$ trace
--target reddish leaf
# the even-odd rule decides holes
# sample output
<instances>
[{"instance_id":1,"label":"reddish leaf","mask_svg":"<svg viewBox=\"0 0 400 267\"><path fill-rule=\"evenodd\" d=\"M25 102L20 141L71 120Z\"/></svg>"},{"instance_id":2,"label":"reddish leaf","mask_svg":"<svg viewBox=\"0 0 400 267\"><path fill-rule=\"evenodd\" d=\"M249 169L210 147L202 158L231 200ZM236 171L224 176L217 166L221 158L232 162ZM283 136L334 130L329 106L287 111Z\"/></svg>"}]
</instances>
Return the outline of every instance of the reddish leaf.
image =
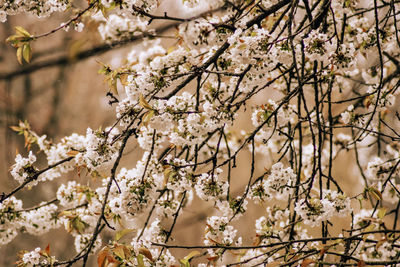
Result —
<instances>
[{"instance_id":1,"label":"reddish leaf","mask_svg":"<svg viewBox=\"0 0 400 267\"><path fill-rule=\"evenodd\" d=\"M207 260L210 261L215 261L220 257L218 256L211 256L213 257L208 257Z\"/></svg>"},{"instance_id":2,"label":"reddish leaf","mask_svg":"<svg viewBox=\"0 0 400 267\"><path fill-rule=\"evenodd\" d=\"M143 248L139 248L139 253L146 257L147 258L151 261L153 262L154 261L151 253L149 249L142 247Z\"/></svg>"},{"instance_id":3,"label":"reddish leaf","mask_svg":"<svg viewBox=\"0 0 400 267\"><path fill-rule=\"evenodd\" d=\"M50 254L50 246L49 243L45 249L45 251L49 256Z\"/></svg>"},{"instance_id":4,"label":"reddish leaf","mask_svg":"<svg viewBox=\"0 0 400 267\"><path fill-rule=\"evenodd\" d=\"M366 263L362 260L361 260L357 263L357 267L361 267L366 266Z\"/></svg>"},{"instance_id":5,"label":"reddish leaf","mask_svg":"<svg viewBox=\"0 0 400 267\"><path fill-rule=\"evenodd\" d=\"M302 263L301 262L301 267L306 267L310 264L316 262L312 259L311 259L307 258L309 259L304 259Z\"/></svg>"},{"instance_id":6,"label":"reddish leaf","mask_svg":"<svg viewBox=\"0 0 400 267\"><path fill-rule=\"evenodd\" d=\"M100 252L98 254L97 259L98 267L104 267L105 261L106 258L109 252L109 251L108 247L103 247L105 248L102 248Z\"/></svg>"}]
</instances>

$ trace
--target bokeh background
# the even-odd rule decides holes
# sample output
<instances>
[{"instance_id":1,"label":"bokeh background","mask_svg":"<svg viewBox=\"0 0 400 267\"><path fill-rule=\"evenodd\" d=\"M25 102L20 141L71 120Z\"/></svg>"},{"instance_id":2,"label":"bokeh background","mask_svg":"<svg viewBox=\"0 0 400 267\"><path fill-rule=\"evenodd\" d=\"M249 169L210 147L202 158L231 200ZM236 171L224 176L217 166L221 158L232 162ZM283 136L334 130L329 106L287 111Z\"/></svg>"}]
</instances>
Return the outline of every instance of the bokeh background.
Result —
<instances>
[{"instance_id":1,"label":"bokeh background","mask_svg":"<svg viewBox=\"0 0 400 267\"><path fill-rule=\"evenodd\" d=\"M0 24L0 172L1 181L0 192L8 192L19 184L9 175L9 168L13 165L16 152L26 155L27 151L24 147L24 139L9 128L21 121L27 120L31 126L39 135L45 134L55 142L59 142L61 137L74 133L85 134L87 127L97 128L106 126L113 122L114 114L114 108L109 105L105 95L107 91L107 85L103 82L103 78L97 71L100 65L96 61L110 62L122 51L117 49L82 60L73 59L71 54L90 49L101 43L96 25L88 24L83 32L79 33L71 29L67 32L62 30L32 43L33 56L31 64L19 65L16 59L16 49L5 43L5 39L14 33L14 26L22 26L32 34L40 34L52 30L68 19L71 14L59 14L55 13L50 17L40 19L26 14L13 16L9 16L7 22ZM31 250L37 247L45 248L49 243L53 255L65 259L75 255L73 238L62 229L49 232L42 236L34 236L27 234L19 234L17 238L10 243L0 248L0 266L14 266L19 250ZM42 201L53 199L60 183L69 179L77 179L76 173L71 173L58 180L35 187L30 190L24 189L15 196L22 199L26 208L36 205ZM34 69L30 73L9 77L5 75L23 70L30 66L52 62L61 58L70 58L69 62L38 70ZM88 266L94 266L92 261Z\"/></svg>"}]
</instances>

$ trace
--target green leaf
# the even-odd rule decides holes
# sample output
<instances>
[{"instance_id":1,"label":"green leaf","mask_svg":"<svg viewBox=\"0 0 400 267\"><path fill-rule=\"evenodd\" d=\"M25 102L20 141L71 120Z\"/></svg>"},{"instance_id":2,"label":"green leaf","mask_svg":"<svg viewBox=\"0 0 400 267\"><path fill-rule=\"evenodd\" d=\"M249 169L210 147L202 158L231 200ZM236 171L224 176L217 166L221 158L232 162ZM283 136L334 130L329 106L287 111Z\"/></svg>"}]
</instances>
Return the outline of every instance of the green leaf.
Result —
<instances>
[{"instance_id":1,"label":"green leaf","mask_svg":"<svg viewBox=\"0 0 400 267\"><path fill-rule=\"evenodd\" d=\"M127 234L135 231L135 229L123 229L119 231L118 231L115 236L114 239L116 241L120 240L121 238Z\"/></svg>"},{"instance_id":2,"label":"green leaf","mask_svg":"<svg viewBox=\"0 0 400 267\"><path fill-rule=\"evenodd\" d=\"M357 197L358 202L359 200L360 209L364 208L363 207L362 202L364 199L365 198L361 195Z\"/></svg>"},{"instance_id":3,"label":"green leaf","mask_svg":"<svg viewBox=\"0 0 400 267\"><path fill-rule=\"evenodd\" d=\"M109 80L109 86L113 94L117 96L120 94L118 94L117 85L117 79L113 77L110 77Z\"/></svg>"},{"instance_id":4,"label":"green leaf","mask_svg":"<svg viewBox=\"0 0 400 267\"><path fill-rule=\"evenodd\" d=\"M22 131L23 129L18 126L10 126L10 127L13 131L18 132Z\"/></svg>"},{"instance_id":5,"label":"green leaf","mask_svg":"<svg viewBox=\"0 0 400 267\"><path fill-rule=\"evenodd\" d=\"M106 75L111 72L111 71L110 67L106 64L103 63L99 61L97 61L101 66L101 67L98 71L99 74L104 74Z\"/></svg>"},{"instance_id":6,"label":"green leaf","mask_svg":"<svg viewBox=\"0 0 400 267\"><path fill-rule=\"evenodd\" d=\"M150 121L153 116L154 118L155 112L154 110L149 110L151 111L146 112L144 115L142 120L144 125L147 126L147 125Z\"/></svg>"},{"instance_id":7,"label":"green leaf","mask_svg":"<svg viewBox=\"0 0 400 267\"><path fill-rule=\"evenodd\" d=\"M119 258L123 259L127 258L125 256L124 249L122 245L119 245L117 246L112 250L114 254L118 256Z\"/></svg>"},{"instance_id":8,"label":"green leaf","mask_svg":"<svg viewBox=\"0 0 400 267\"><path fill-rule=\"evenodd\" d=\"M379 209L377 215L377 216L379 219L383 219L386 214L386 210L387 212L386 208L383 207Z\"/></svg>"},{"instance_id":9,"label":"green leaf","mask_svg":"<svg viewBox=\"0 0 400 267\"><path fill-rule=\"evenodd\" d=\"M181 259L179 260L181 264L181 267L190 267L190 265L189 261L184 259Z\"/></svg>"},{"instance_id":10,"label":"green leaf","mask_svg":"<svg viewBox=\"0 0 400 267\"><path fill-rule=\"evenodd\" d=\"M29 43L28 43L23 46L23 57L27 63L30 63L30 61L32 57L32 52L31 47Z\"/></svg>"},{"instance_id":11,"label":"green leaf","mask_svg":"<svg viewBox=\"0 0 400 267\"><path fill-rule=\"evenodd\" d=\"M179 260L181 264L182 267L190 267L190 265L189 261L194 257L201 254L197 251L193 251L191 252L186 256L182 259Z\"/></svg>"},{"instance_id":12,"label":"green leaf","mask_svg":"<svg viewBox=\"0 0 400 267\"><path fill-rule=\"evenodd\" d=\"M370 224L370 225L365 228L364 231L365 232L370 232L374 230L375 230L375 224L371 223ZM364 241L367 239L368 235L364 235L363 238Z\"/></svg>"},{"instance_id":13,"label":"green leaf","mask_svg":"<svg viewBox=\"0 0 400 267\"><path fill-rule=\"evenodd\" d=\"M137 259L138 265L136 266L141 267L145 267L143 257L142 253L141 255L140 253L137 257Z\"/></svg>"},{"instance_id":14,"label":"green leaf","mask_svg":"<svg viewBox=\"0 0 400 267\"><path fill-rule=\"evenodd\" d=\"M16 55L17 55L17 59L20 65L21 65L23 64L22 59L23 49L22 47L18 47Z\"/></svg>"},{"instance_id":15,"label":"green leaf","mask_svg":"<svg viewBox=\"0 0 400 267\"><path fill-rule=\"evenodd\" d=\"M153 109L151 105L146 101L143 95L144 94L140 94L139 101L139 103L143 108L151 110Z\"/></svg>"},{"instance_id":16,"label":"green leaf","mask_svg":"<svg viewBox=\"0 0 400 267\"><path fill-rule=\"evenodd\" d=\"M12 35L10 36L5 40L6 42L11 44L13 47L17 47L21 46L19 44L20 42L23 38L21 36L17 35Z\"/></svg>"},{"instance_id":17,"label":"green leaf","mask_svg":"<svg viewBox=\"0 0 400 267\"><path fill-rule=\"evenodd\" d=\"M374 187L372 186L368 188L368 192L376 199L379 201L382 200L382 196L381 192L377 189Z\"/></svg>"},{"instance_id":18,"label":"green leaf","mask_svg":"<svg viewBox=\"0 0 400 267\"><path fill-rule=\"evenodd\" d=\"M25 37L32 37L31 34L22 27L20 26L15 26L15 30L17 34L17 35Z\"/></svg>"},{"instance_id":19,"label":"green leaf","mask_svg":"<svg viewBox=\"0 0 400 267\"><path fill-rule=\"evenodd\" d=\"M83 234L85 230L89 225L85 222L81 220L79 216L74 216L69 222L69 228L68 226L70 233L73 229L74 230L80 234Z\"/></svg>"},{"instance_id":20,"label":"green leaf","mask_svg":"<svg viewBox=\"0 0 400 267\"><path fill-rule=\"evenodd\" d=\"M200 255L200 252L196 251L194 251L190 252L186 257L185 255L184 259L189 261L191 259L196 256Z\"/></svg>"}]
</instances>

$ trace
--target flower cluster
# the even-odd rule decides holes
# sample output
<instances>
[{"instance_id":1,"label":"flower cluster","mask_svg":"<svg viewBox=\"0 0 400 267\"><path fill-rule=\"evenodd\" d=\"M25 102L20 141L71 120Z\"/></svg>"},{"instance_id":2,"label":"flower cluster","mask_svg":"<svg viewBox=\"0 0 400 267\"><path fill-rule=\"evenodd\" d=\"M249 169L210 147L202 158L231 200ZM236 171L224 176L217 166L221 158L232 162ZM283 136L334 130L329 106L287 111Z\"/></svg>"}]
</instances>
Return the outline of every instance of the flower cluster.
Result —
<instances>
[{"instance_id":1,"label":"flower cluster","mask_svg":"<svg viewBox=\"0 0 400 267\"><path fill-rule=\"evenodd\" d=\"M324 190L321 198L315 197L308 199L300 200L296 203L295 210L305 223L303 224L314 226L320 225L321 222L329 220L334 216L344 217L350 214L351 210L350 201L344 194L336 191Z\"/></svg>"},{"instance_id":2,"label":"flower cluster","mask_svg":"<svg viewBox=\"0 0 400 267\"><path fill-rule=\"evenodd\" d=\"M285 169L282 163L278 162L272 166L270 174L252 186L250 196L257 202L264 202L272 199L273 198L284 200L287 196L291 195L293 190L296 179L296 176L291 168L289 167Z\"/></svg>"},{"instance_id":3,"label":"flower cluster","mask_svg":"<svg viewBox=\"0 0 400 267\"><path fill-rule=\"evenodd\" d=\"M22 0L17 1L11 0L7 0L0 3L0 22L5 22L7 19L7 15L14 15L18 13L28 13L33 14L39 17L45 17L49 16L52 12L61 12L66 10L71 1L67 0L52 0L48 1L38 0Z\"/></svg>"},{"instance_id":4,"label":"flower cluster","mask_svg":"<svg viewBox=\"0 0 400 267\"><path fill-rule=\"evenodd\" d=\"M22 209L22 201L17 199L13 196L0 204L0 244L6 244L16 237L17 233L17 230L19 230L19 226L21 225L22 221L20 210Z\"/></svg>"},{"instance_id":5,"label":"flower cluster","mask_svg":"<svg viewBox=\"0 0 400 267\"><path fill-rule=\"evenodd\" d=\"M32 164L36 162L36 157L30 150L28 157L29 158L24 158L19 154L16 156L15 161L16 162L13 166L11 172L11 174L15 180L16 180L20 183L23 183L26 179L30 178L34 175L35 175L36 171L35 167Z\"/></svg>"},{"instance_id":6,"label":"flower cluster","mask_svg":"<svg viewBox=\"0 0 400 267\"><path fill-rule=\"evenodd\" d=\"M48 254L47 252L42 250L39 247L34 250L30 252L28 252L22 253L21 260L17 262L17 266L19 267L23 267L40 266L52 264L55 260L55 258L49 255Z\"/></svg>"},{"instance_id":7,"label":"flower cluster","mask_svg":"<svg viewBox=\"0 0 400 267\"><path fill-rule=\"evenodd\" d=\"M213 216L207 219L207 225L205 231L206 233L204 243L206 245L215 245L213 244L228 245L226 246L232 245L236 236L237 232L234 227L228 224L228 217L223 217Z\"/></svg>"}]
</instances>

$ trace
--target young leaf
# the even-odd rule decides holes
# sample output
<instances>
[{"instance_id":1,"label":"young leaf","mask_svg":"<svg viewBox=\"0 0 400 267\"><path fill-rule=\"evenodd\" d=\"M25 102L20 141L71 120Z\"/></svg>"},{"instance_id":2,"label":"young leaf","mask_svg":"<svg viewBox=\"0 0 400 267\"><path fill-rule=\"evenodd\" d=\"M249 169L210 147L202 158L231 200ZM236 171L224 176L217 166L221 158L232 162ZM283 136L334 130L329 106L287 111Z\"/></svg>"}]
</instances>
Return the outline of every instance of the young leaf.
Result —
<instances>
[{"instance_id":1,"label":"young leaf","mask_svg":"<svg viewBox=\"0 0 400 267\"><path fill-rule=\"evenodd\" d=\"M22 59L23 47L18 47L16 55L17 55L17 59L20 65L21 65L23 64Z\"/></svg>"},{"instance_id":2,"label":"young leaf","mask_svg":"<svg viewBox=\"0 0 400 267\"><path fill-rule=\"evenodd\" d=\"M119 266L118 264L119 262L115 257L112 251L110 251L110 248L106 246L105 248L104 246L98 254L97 259L98 267L108 267Z\"/></svg>"},{"instance_id":3,"label":"young leaf","mask_svg":"<svg viewBox=\"0 0 400 267\"><path fill-rule=\"evenodd\" d=\"M370 232L374 230L375 228L375 224L371 223L368 227L365 228L364 232ZM364 235L363 238L364 241L367 239L368 235Z\"/></svg>"},{"instance_id":4,"label":"young leaf","mask_svg":"<svg viewBox=\"0 0 400 267\"><path fill-rule=\"evenodd\" d=\"M181 267L190 267L190 265L189 261L184 259L180 259L179 262L181 263Z\"/></svg>"},{"instance_id":5,"label":"young leaf","mask_svg":"<svg viewBox=\"0 0 400 267\"><path fill-rule=\"evenodd\" d=\"M47 252L47 255L50 255L50 246L49 243L45 249L46 254Z\"/></svg>"},{"instance_id":6,"label":"young leaf","mask_svg":"<svg viewBox=\"0 0 400 267\"><path fill-rule=\"evenodd\" d=\"M386 208L383 207L379 209L377 215L377 216L379 219L383 219L386 214Z\"/></svg>"},{"instance_id":7,"label":"young leaf","mask_svg":"<svg viewBox=\"0 0 400 267\"><path fill-rule=\"evenodd\" d=\"M165 169L163 173L164 175L163 186L164 188L167 184L169 180L171 172L172 172L172 168L170 167L169 167Z\"/></svg>"},{"instance_id":8,"label":"young leaf","mask_svg":"<svg viewBox=\"0 0 400 267\"><path fill-rule=\"evenodd\" d=\"M98 254L97 259L98 267L104 267L106 258L109 252L109 251L108 247L103 247L105 248L102 248L100 252Z\"/></svg>"},{"instance_id":9,"label":"young leaf","mask_svg":"<svg viewBox=\"0 0 400 267\"><path fill-rule=\"evenodd\" d=\"M15 26L15 30L17 34L17 35L25 37L31 37L31 34L22 27L20 26Z\"/></svg>"},{"instance_id":10,"label":"young leaf","mask_svg":"<svg viewBox=\"0 0 400 267\"><path fill-rule=\"evenodd\" d=\"M381 192L377 189L374 187L372 186L368 188L368 192L377 200L379 201L382 200L382 196Z\"/></svg>"},{"instance_id":11,"label":"young leaf","mask_svg":"<svg viewBox=\"0 0 400 267\"><path fill-rule=\"evenodd\" d=\"M168 48L167 53L168 54L172 53L175 49L176 51L176 47L174 46L172 46Z\"/></svg>"},{"instance_id":12,"label":"young leaf","mask_svg":"<svg viewBox=\"0 0 400 267\"><path fill-rule=\"evenodd\" d=\"M191 252L186 256L182 259L179 260L181 264L182 267L190 267L190 265L189 261L194 257L201 254L197 251L193 251Z\"/></svg>"},{"instance_id":13,"label":"young leaf","mask_svg":"<svg viewBox=\"0 0 400 267\"><path fill-rule=\"evenodd\" d=\"M22 131L21 127L17 126L10 126L10 127L13 131L18 132Z\"/></svg>"},{"instance_id":14,"label":"young leaf","mask_svg":"<svg viewBox=\"0 0 400 267\"><path fill-rule=\"evenodd\" d=\"M251 245L255 246L258 246L261 242L262 241L260 237L260 235L256 234L256 235L253 239L253 244Z\"/></svg>"},{"instance_id":15,"label":"young leaf","mask_svg":"<svg viewBox=\"0 0 400 267\"><path fill-rule=\"evenodd\" d=\"M111 75L111 77L109 79L109 86L111 90L114 95L119 96L117 88L117 79L113 76L115 75Z\"/></svg>"},{"instance_id":16,"label":"young leaf","mask_svg":"<svg viewBox=\"0 0 400 267\"><path fill-rule=\"evenodd\" d=\"M24 60L28 63L30 63L32 56L32 52L31 47L29 43L28 43L23 46L23 56Z\"/></svg>"},{"instance_id":17,"label":"young leaf","mask_svg":"<svg viewBox=\"0 0 400 267\"><path fill-rule=\"evenodd\" d=\"M357 263L357 267L361 267L366 266L365 262L362 260L361 260Z\"/></svg>"},{"instance_id":18,"label":"young leaf","mask_svg":"<svg viewBox=\"0 0 400 267\"><path fill-rule=\"evenodd\" d=\"M151 253L150 250L144 247L140 248L139 249L139 253L147 258L151 261L153 262L154 261Z\"/></svg>"},{"instance_id":19,"label":"young leaf","mask_svg":"<svg viewBox=\"0 0 400 267\"><path fill-rule=\"evenodd\" d=\"M186 256L183 258L188 261L194 257L200 255L201 253L197 251L193 251L191 252Z\"/></svg>"},{"instance_id":20,"label":"young leaf","mask_svg":"<svg viewBox=\"0 0 400 267\"><path fill-rule=\"evenodd\" d=\"M120 74L119 77L121 84L125 86L128 84L128 76L129 78L128 74Z\"/></svg>"},{"instance_id":21,"label":"young leaf","mask_svg":"<svg viewBox=\"0 0 400 267\"><path fill-rule=\"evenodd\" d=\"M135 229L123 229L119 231L118 231L115 236L114 239L116 241L120 240L121 238L127 234L135 231Z\"/></svg>"},{"instance_id":22,"label":"young leaf","mask_svg":"<svg viewBox=\"0 0 400 267\"><path fill-rule=\"evenodd\" d=\"M70 60L74 60L79 53L80 52L81 52L83 47L87 42L87 40L85 39L74 40L69 46L68 51L68 57Z\"/></svg>"},{"instance_id":23,"label":"young leaf","mask_svg":"<svg viewBox=\"0 0 400 267\"><path fill-rule=\"evenodd\" d=\"M70 157L74 157L81 152L74 150L70 150L72 151L67 152L67 155Z\"/></svg>"},{"instance_id":24,"label":"young leaf","mask_svg":"<svg viewBox=\"0 0 400 267\"><path fill-rule=\"evenodd\" d=\"M114 250L112 250L114 254L118 256L119 258L124 259L125 259L125 255L123 245L117 245L117 246L112 249Z\"/></svg>"},{"instance_id":25,"label":"young leaf","mask_svg":"<svg viewBox=\"0 0 400 267\"><path fill-rule=\"evenodd\" d=\"M375 245L376 250L378 250L380 246L382 246L386 241L386 239L382 239L378 241Z\"/></svg>"},{"instance_id":26,"label":"young leaf","mask_svg":"<svg viewBox=\"0 0 400 267\"><path fill-rule=\"evenodd\" d=\"M301 267L306 267L312 263L316 262L312 259L308 258L306 260L305 258L301 264Z\"/></svg>"},{"instance_id":27,"label":"young leaf","mask_svg":"<svg viewBox=\"0 0 400 267\"><path fill-rule=\"evenodd\" d=\"M146 127L148 123L155 114L155 111L153 110L151 110L147 112L144 115L142 121L143 119L143 123Z\"/></svg>"},{"instance_id":28,"label":"young leaf","mask_svg":"<svg viewBox=\"0 0 400 267\"><path fill-rule=\"evenodd\" d=\"M137 256L137 260L138 264L137 267L145 267L144 260L143 261L143 256L144 255L140 254Z\"/></svg>"},{"instance_id":29,"label":"young leaf","mask_svg":"<svg viewBox=\"0 0 400 267\"><path fill-rule=\"evenodd\" d=\"M140 94L139 101L140 104L143 108L151 110L152 109L153 109L151 105L146 101L143 95L144 94Z\"/></svg>"},{"instance_id":30,"label":"young leaf","mask_svg":"<svg viewBox=\"0 0 400 267\"><path fill-rule=\"evenodd\" d=\"M12 35L10 36L5 40L8 44L9 42L11 46L15 47L19 47L21 45L19 44L22 39L22 37L17 35Z\"/></svg>"},{"instance_id":31,"label":"young leaf","mask_svg":"<svg viewBox=\"0 0 400 267\"><path fill-rule=\"evenodd\" d=\"M365 232L370 232L374 230L375 228L375 224L371 223L368 227L365 228Z\"/></svg>"}]
</instances>

